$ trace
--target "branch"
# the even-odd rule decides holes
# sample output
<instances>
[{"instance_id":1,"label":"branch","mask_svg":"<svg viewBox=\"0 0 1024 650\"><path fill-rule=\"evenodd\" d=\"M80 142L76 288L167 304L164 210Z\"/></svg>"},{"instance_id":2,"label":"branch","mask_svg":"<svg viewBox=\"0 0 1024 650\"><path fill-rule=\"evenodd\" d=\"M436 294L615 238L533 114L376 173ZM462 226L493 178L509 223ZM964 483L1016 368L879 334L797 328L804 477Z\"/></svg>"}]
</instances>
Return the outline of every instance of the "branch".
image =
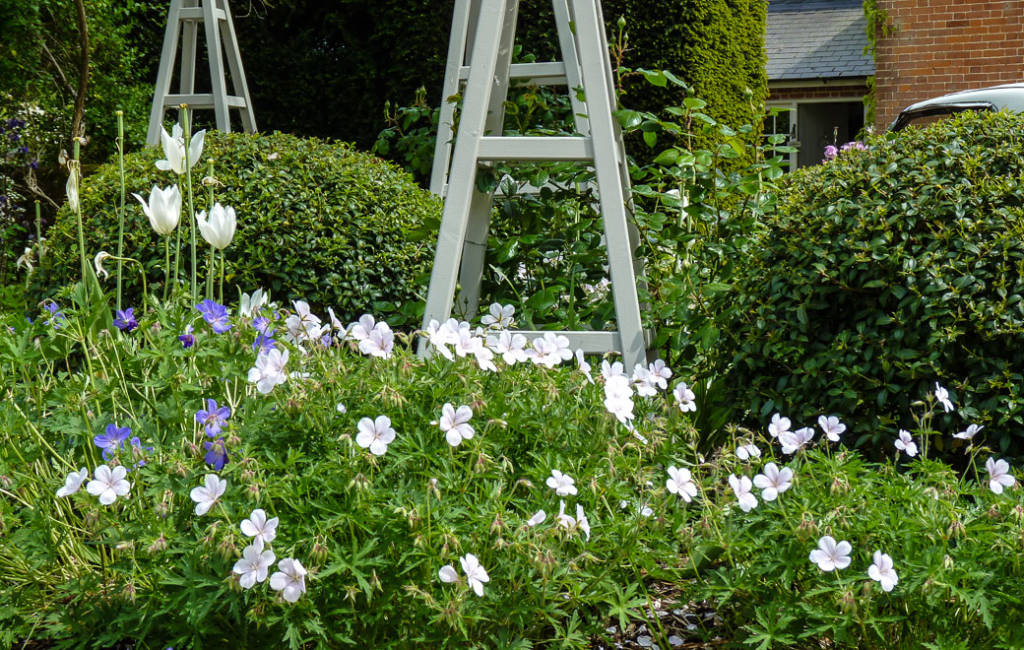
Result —
<instances>
[{"instance_id":1,"label":"branch","mask_svg":"<svg viewBox=\"0 0 1024 650\"><path fill-rule=\"evenodd\" d=\"M59 76L65 90L71 95L75 95L75 90L68 81L67 78L59 64L45 42L40 43L44 51Z\"/></svg>"},{"instance_id":2,"label":"branch","mask_svg":"<svg viewBox=\"0 0 1024 650\"><path fill-rule=\"evenodd\" d=\"M80 57L78 86L72 123L72 137L84 137L84 126L82 122L89 75L89 42L87 21L84 4L84 0L75 0L77 15L78 28L80 36Z\"/></svg>"}]
</instances>

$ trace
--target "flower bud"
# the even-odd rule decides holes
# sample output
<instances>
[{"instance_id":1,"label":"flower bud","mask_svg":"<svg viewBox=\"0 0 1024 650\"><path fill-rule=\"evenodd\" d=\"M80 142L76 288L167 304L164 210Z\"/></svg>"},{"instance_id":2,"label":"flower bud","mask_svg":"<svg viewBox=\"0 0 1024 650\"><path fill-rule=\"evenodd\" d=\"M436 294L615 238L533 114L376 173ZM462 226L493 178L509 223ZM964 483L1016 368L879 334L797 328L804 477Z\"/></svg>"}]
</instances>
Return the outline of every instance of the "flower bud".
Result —
<instances>
[{"instance_id":1,"label":"flower bud","mask_svg":"<svg viewBox=\"0 0 1024 650\"><path fill-rule=\"evenodd\" d=\"M148 554L156 554L166 550L167 546L167 541L165 537L161 534L147 549Z\"/></svg>"}]
</instances>

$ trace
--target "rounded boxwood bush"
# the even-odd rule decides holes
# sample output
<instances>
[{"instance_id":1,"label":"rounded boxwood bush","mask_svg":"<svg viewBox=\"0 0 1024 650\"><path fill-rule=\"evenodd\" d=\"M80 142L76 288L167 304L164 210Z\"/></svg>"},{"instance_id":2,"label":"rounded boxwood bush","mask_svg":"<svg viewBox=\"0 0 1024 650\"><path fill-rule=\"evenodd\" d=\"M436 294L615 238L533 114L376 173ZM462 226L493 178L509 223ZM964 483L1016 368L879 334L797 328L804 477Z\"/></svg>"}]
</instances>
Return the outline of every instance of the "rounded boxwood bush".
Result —
<instances>
[{"instance_id":1,"label":"rounded boxwood bush","mask_svg":"<svg viewBox=\"0 0 1024 650\"><path fill-rule=\"evenodd\" d=\"M847 151L834 161L794 173L782 190L777 213L769 218L764 235L721 304L722 363L736 403L760 423L776 410L808 424L820 413L840 414L851 424L858 443L875 443L880 453L893 454L892 440L899 427L910 429L928 405L913 403L940 383L949 390L957 409L948 415L939 407L936 422L941 430L954 433L974 422L987 425L987 439L1003 452L1024 453L1024 159L1021 155L1024 116L971 113L925 128L873 140L870 151Z\"/></svg>"},{"instance_id":2,"label":"rounded boxwood bush","mask_svg":"<svg viewBox=\"0 0 1024 650\"><path fill-rule=\"evenodd\" d=\"M201 182L209 157L215 159L215 200L236 210L239 225L233 242L227 249L227 282L224 297L263 286L277 299L301 298L318 307L333 307L340 318L352 318L371 310L387 315L393 324L414 322L425 288L424 278L432 260L433 238L421 236L425 226L440 218L441 200L417 186L411 177L395 165L353 149L350 145L277 133L268 135L209 132L201 161L192 171L196 212L208 208L207 192ZM100 250L117 253L119 176L116 163L103 166L83 180L81 195L89 260ZM144 262L151 283L164 282L164 239L154 233L138 202L128 195L126 209L125 255ZM51 247L45 269L50 290L78 278L77 227L73 213L64 205L48 235ZM152 185L166 186L179 181L177 175L155 169L154 162L164 157L160 148L149 148L125 158L127 191L148 197ZM135 301L141 293L140 274L128 268L123 275L127 294ZM200 281L205 278L208 248L199 235ZM191 266L187 246L182 245L183 270ZM113 286L113 279L104 282L105 289Z\"/></svg>"}]
</instances>

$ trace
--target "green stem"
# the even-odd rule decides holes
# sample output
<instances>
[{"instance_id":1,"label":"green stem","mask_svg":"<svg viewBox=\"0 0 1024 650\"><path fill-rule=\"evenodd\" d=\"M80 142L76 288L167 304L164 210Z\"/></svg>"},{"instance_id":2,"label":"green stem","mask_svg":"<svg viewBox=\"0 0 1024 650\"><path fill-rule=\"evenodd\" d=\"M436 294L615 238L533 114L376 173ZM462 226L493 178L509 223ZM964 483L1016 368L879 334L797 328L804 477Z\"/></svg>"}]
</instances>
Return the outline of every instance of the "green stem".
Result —
<instances>
[{"instance_id":1,"label":"green stem","mask_svg":"<svg viewBox=\"0 0 1024 650\"><path fill-rule=\"evenodd\" d=\"M219 303L224 304L223 292L224 286L225 273L226 259L226 253L223 249L221 252L220 279L219 296Z\"/></svg>"},{"instance_id":2,"label":"green stem","mask_svg":"<svg viewBox=\"0 0 1024 650\"><path fill-rule=\"evenodd\" d=\"M197 263L196 226L195 222L191 170L191 162L189 157L192 134L191 123L187 105L182 104L182 115L184 134L184 152L185 170L189 220L190 224L191 266L192 275L191 280L191 295L193 299L197 296L197 280L198 268Z\"/></svg>"},{"instance_id":3,"label":"green stem","mask_svg":"<svg viewBox=\"0 0 1024 650\"><path fill-rule=\"evenodd\" d=\"M120 188L120 198L118 214L119 223L118 246L117 253L118 257L123 257L124 235L125 195L124 144L124 129L123 110L116 111L118 131L117 146L119 166ZM122 278L123 264L119 259L117 270L117 293L116 304L118 310L122 309Z\"/></svg>"},{"instance_id":4,"label":"green stem","mask_svg":"<svg viewBox=\"0 0 1024 650\"><path fill-rule=\"evenodd\" d=\"M165 236L165 278L163 290L163 300L166 301L168 293L168 286L170 275L170 238Z\"/></svg>"},{"instance_id":5,"label":"green stem","mask_svg":"<svg viewBox=\"0 0 1024 650\"><path fill-rule=\"evenodd\" d=\"M213 300L213 290L216 273L215 260L215 249L211 244L209 251L209 258L207 271L206 296L209 299Z\"/></svg>"},{"instance_id":6,"label":"green stem","mask_svg":"<svg viewBox=\"0 0 1024 650\"><path fill-rule=\"evenodd\" d=\"M88 267L87 256L85 251L84 232L81 209L80 198L80 140L76 137L73 142L73 160L70 166L70 172L73 178L72 182L75 189L76 199L74 209L77 221L77 227L79 244L81 279L85 303L88 304L89 300L89 288L86 280Z\"/></svg>"}]
</instances>

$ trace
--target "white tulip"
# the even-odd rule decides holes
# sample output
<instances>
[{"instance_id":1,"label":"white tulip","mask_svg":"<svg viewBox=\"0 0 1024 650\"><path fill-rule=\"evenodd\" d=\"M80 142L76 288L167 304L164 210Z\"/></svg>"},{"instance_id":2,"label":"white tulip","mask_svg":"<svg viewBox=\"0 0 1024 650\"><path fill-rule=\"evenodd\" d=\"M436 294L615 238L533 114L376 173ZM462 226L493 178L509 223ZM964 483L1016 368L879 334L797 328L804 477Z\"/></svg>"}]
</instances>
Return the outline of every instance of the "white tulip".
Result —
<instances>
[{"instance_id":1,"label":"white tulip","mask_svg":"<svg viewBox=\"0 0 1024 650\"><path fill-rule=\"evenodd\" d=\"M170 135L163 129L161 133L161 137L164 154L166 159L157 161L154 165L159 169L165 171L172 171L179 175L185 174L185 146L182 128L179 124L175 124ZM205 136L205 129L192 135L189 147L189 166L194 167L201 157Z\"/></svg>"},{"instance_id":2,"label":"white tulip","mask_svg":"<svg viewBox=\"0 0 1024 650\"><path fill-rule=\"evenodd\" d=\"M237 223L235 211L232 207L223 207L219 203L215 203L211 210L208 219L206 211L200 212L196 217L200 231L204 239L213 247L218 250L222 250L230 244L234 236Z\"/></svg>"},{"instance_id":3,"label":"white tulip","mask_svg":"<svg viewBox=\"0 0 1024 650\"><path fill-rule=\"evenodd\" d=\"M132 194L140 203L154 230L159 234L165 236L171 234L179 223L182 199L179 188L175 185L162 189L155 185L151 190L148 204L139 194Z\"/></svg>"}]
</instances>

